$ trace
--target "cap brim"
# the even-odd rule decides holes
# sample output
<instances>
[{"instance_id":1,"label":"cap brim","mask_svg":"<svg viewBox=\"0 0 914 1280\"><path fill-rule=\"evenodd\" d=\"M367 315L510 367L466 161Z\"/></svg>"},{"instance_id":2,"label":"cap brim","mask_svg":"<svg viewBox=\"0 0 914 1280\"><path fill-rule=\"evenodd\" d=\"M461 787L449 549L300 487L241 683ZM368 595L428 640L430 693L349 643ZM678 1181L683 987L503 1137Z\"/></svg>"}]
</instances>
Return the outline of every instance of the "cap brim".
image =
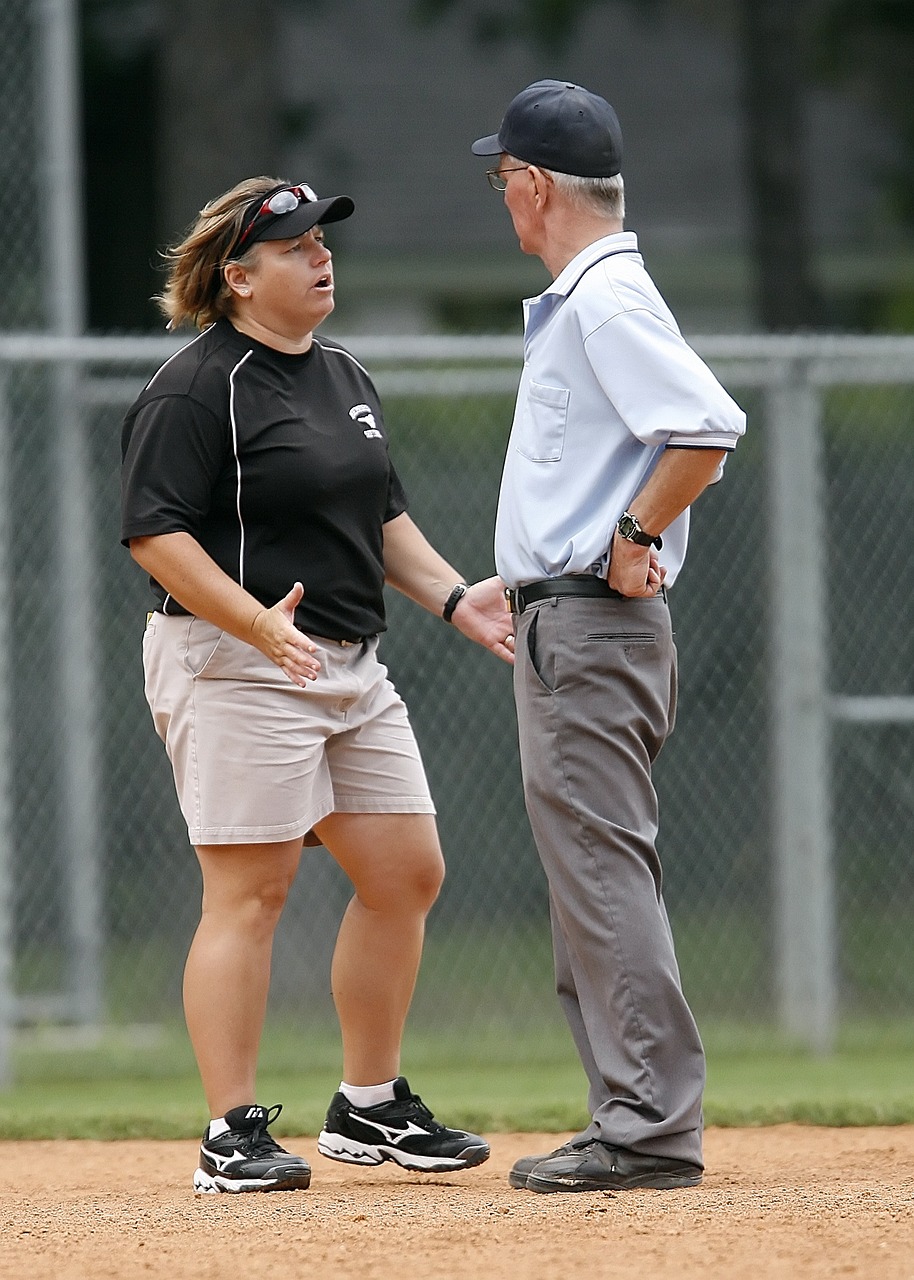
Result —
<instances>
[{"instance_id":1,"label":"cap brim","mask_svg":"<svg viewBox=\"0 0 914 1280\"><path fill-rule=\"evenodd\" d=\"M250 243L265 240L292 239L312 229L315 225L340 221L349 217L354 211L354 203L349 196L340 196L314 201L302 201L297 208L286 214L277 215L260 230L255 226Z\"/></svg>"},{"instance_id":2,"label":"cap brim","mask_svg":"<svg viewBox=\"0 0 914 1280\"><path fill-rule=\"evenodd\" d=\"M501 154L505 149L500 140L498 135L492 135L478 140L472 144L471 150L473 154L480 156L487 156Z\"/></svg>"}]
</instances>

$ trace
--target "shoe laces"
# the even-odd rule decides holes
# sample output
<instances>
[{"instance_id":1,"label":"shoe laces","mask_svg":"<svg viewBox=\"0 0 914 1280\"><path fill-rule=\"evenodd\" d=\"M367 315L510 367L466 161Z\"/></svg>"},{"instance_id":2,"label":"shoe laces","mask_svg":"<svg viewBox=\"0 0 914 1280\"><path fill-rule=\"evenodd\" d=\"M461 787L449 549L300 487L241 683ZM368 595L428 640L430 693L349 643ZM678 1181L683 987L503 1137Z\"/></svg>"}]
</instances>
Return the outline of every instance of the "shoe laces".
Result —
<instances>
[{"instance_id":1,"label":"shoe laces","mask_svg":"<svg viewBox=\"0 0 914 1280\"><path fill-rule=\"evenodd\" d=\"M272 1107L266 1109L264 1118L255 1121L250 1131L242 1131L239 1135L239 1145L243 1150L245 1155L251 1157L265 1156L282 1149L267 1131L268 1126L276 1120L283 1109L281 1104L277 1104Z\"/></svg>"},{"instance_id":2,"label":"shoe laces","mask_svg":"<svg viewBox=\"0 0 914 1280\"><path fill-rule=\"evenodd\" d=\"M416 1094L411 1094L409 1100L405 1102L404 1111L408 1118L414 1118L426 1128L430 1133L438 1133L446 1127L436 1120L430 1110L423 1102L420 1096Z\"/></svg>"}]
</instances>

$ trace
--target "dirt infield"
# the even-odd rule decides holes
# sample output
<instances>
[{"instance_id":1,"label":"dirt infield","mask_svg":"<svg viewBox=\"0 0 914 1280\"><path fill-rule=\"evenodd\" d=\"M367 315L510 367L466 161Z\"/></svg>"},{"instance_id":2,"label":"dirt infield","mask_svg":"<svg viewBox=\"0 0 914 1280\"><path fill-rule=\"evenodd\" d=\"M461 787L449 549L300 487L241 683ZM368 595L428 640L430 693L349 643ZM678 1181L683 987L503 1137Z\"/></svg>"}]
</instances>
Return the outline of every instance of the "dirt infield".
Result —
<instances>
[{"instance_id":1,"label":"dirt infield","mask_svg":"<svg viewBox=\"0 0 914 1280\"><path fill-rule=\"evenodd\" d=\"M516 1156L556 1146L557 1135L495 1135L490 1162L461 1176L412 1175L391 1166L363 1170L319 1158L313 1139L284 1144L312 1160L313 1187L306 1193L194 1197L190 1189L195 1143L0 1142L0 1277L22 1280L103 1280L126 1277L171 1280L265 1274L369 1280L401 1276L502 1280L563 1274L607 1278L655 1274L680 1280L848 1277L914 1280L914 1127L830 1129L782 1126L747 1130L709 1130L705 1139L708 1170L703 1186L689 1190L541 1196L508 1188L505 1174Z\"/></svg>"}]
</instances>

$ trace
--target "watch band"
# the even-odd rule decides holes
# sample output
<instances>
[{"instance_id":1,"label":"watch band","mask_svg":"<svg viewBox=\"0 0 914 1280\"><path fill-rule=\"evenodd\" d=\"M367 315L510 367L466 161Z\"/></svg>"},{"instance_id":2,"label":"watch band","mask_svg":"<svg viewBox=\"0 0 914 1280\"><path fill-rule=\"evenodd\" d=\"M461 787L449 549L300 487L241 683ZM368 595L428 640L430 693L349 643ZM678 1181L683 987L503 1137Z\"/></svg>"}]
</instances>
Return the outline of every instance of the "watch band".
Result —
<instances>
[{"instance_id":1,"label":"watch band","mask_svg":"<svg viewBox=\"0 0 914 1280\"><path fill-rule=\"evenodd\" d=\"M467 592L469 586L464 582L459 582L452 589L444 604L442 611L442 617L446 622L451 623L454 610L459 602Z\"/></svg>"}]
</instances>

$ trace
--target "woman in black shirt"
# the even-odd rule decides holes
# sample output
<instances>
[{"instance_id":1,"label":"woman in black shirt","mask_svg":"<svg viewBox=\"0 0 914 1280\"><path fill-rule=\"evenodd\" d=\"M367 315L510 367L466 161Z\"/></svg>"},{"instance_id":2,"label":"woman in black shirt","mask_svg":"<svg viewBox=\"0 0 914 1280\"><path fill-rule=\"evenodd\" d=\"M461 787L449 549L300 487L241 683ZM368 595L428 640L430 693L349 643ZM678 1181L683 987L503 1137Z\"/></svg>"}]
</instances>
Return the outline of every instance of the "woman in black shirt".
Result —
<instances>
[{"instance_id":1,"label":"woman in black shirt","mask_svg":"<svg viewBox=\"0 0 914 1280\"><path fill-rule=\"evenodd\" d=\"M160 301L172 327L190 321L203 331L159 369L127 414L123 433L122 539L149 576L155 602L143 640L147 698L173 766L179 799L203 873L203 912L184 970L185 1013L212 1118L204 1136L194 1183L197 1192L302 1189L311 1181L306 1161L282 1150L266 1131L277 1113L255 1103L256 1064L265 1012L274 930L299 863L303 843L324 843L355 886L333 953L332 984L343 1039L343 1078L317 1144L325 1156L364 1165L390 1159L409 1169L448 1171L481 1163L490 1152L482 1138L439 1125L399 1073L400 1042L421 954L424 922L444 876L433 806L406 711L375 653L385 624L382 588L386 581L510 662L514 642L497 578L469 588L412 523L403 490L390 459L381 407L369 376L349 351L313 333L333 309L333 272L321 225L351 216L348 196L319 200L311 188L260 178L245 181L205 207L184 241L169 252L167 286Z\"/></svg>"}]
</instances>

